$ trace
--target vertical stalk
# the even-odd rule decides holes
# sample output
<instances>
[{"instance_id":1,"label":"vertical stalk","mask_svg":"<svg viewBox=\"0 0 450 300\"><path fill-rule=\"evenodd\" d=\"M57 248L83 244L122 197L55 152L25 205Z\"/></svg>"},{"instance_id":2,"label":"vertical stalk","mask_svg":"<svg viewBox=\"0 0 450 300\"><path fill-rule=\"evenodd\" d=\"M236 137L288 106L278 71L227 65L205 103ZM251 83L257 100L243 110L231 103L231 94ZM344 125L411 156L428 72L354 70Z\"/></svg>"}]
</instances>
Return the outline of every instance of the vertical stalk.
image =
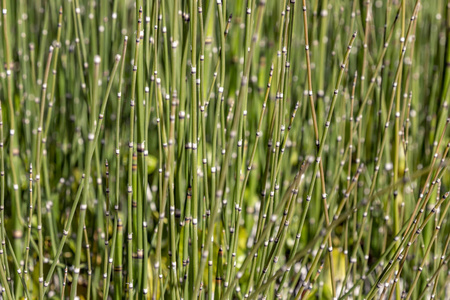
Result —
<instances>
[{"instance_id":1,"label":"vertical stalk","mask_svg":"<svg viewBox=\"0 0 450 300\"><path fill-rule=\"evenodd\" d=\"M120 155L120 146L121 148L120 137L121 111L122 105L121 98L122 100L122 88L126 55L128 36L125 36L123 42L122 59L120 69L117 97L117 106L115 136L115 151L116 159L115 180L114 209L115 211L114 218L113 245L111 246L112 252L110 257L114 259L114 289L116 292L114 295L114 299L119 300L122 293L122 256L123 234L123 225L120 216L120 173L121 168ZM108 294L108 288L104 293L106 299ZM109 278L111 271L109 269L107 282L109 282Z\"/></svg>"},{"instance_id":2,"label":"vertical stalk","mask_svg":"<svg viewBox=\"0 0 450 300\"><path fill-rule=\"evenodd\" d=\"M38 234L39 256L39 299L43 299L44 295L44 268L43 264L44 260L43 244L42 223L42 214L41 191L40 171L41 163L41 157L42 153L41 146L43 142L41 140L42 130L44 117L46 94L48 76L52 58L53 52L53 48L54 47L50 46L45 70L44 79L42 86L41 107L40 109L38 131L36 143L37 142L36 148L37 148L36 160L37 170L36 174L37 188L37 226Z\"/></svg>"}]
</instances>

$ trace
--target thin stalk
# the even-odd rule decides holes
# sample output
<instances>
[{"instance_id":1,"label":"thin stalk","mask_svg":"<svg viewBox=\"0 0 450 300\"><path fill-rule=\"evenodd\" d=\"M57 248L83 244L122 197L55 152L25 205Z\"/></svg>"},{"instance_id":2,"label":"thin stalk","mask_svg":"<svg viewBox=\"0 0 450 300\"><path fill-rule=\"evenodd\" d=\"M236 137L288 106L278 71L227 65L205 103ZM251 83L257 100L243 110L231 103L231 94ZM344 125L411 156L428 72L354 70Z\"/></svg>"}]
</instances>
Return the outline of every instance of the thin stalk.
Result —
<instances>
[{"instance_id":1,"label":"thin stalk","mask_svg":"<svg viewBox=\"0 0 450 300\"><path fill-rule=\"evenodd\" d=\"M121 145L120 140L120 133L122 98L122 88L126 55L128 36L125 36L123 41L122 58L120 69L117 98L117 106L115 136L115 151L116 159L115 180L114 211L115 209L114 219L113 244L111 248L114 253L110 254L114 261L114 288L116 292L114 297L118 300L117 294L121 294L123 284L122 283L122 260L123 228L120 218L120 172L121 168L120 155L120 149ZM108 269L108 275L107 282L109 282L109 277L112 271ZM108 289L105 290L105 298L107 298L108 293Z\"/></svg>"},{"instance_id":2,"label":"thin stalk","mask_svg":"<svg viewBox=\"0 0 450 300\"><path fill-rule=\"evenodd\" d=\"M192 229L193 235L191 239L192 245L193 272L192 273L193 278L202 278L196 275L199 273L198 268L198 204L199 193L198 188L198 155L197 151L198 133L198 125L197 114L199 105L197 99L197 91L196 84L197 78L196 71L197 53L196 49L197 39L197 0L191 0L190 2L191 16L190 27L191 45L191 100L190 98L191 106L191 131L192 135L191 170L190 170L192 186ZM194 290L195 292L199 289L195 286ZM193 295L196 297L197 293Z\"/></svg>"},{"instance_id":3,"label":"thin stalk","mask_svg":"<svg viewBox=\"0 0 450 300\"><path fill-rule=\"evenodd\" d=\"M41 157L42 153L41 148L42 143L41 138L44 117L46 94L48 76L52 58L53 52L53 48L54 47L50 46L49 51L42 88L41 105L39 117L39 123L37 131L38 133L36 143L37 141L37 151L36 160L37 170L36 174L37 188L37 224L38 234L39 256L39 299L43 299L44 295L44 269L43 260L44 256L43 247L42 220L42 214L41 191L40 171L41 163Z\"/></svg>"}]
</instances>

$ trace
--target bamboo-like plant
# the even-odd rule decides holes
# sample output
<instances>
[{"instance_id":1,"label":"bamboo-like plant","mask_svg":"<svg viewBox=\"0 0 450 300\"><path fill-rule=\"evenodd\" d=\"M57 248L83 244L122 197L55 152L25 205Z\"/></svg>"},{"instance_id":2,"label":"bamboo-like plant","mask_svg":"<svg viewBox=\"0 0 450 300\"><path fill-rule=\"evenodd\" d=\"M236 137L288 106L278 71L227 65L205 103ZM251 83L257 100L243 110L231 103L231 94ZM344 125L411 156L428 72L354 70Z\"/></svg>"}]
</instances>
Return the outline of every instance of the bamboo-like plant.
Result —
<instances>
[{"instance_id":1,"label":"bamboo-like plant","mask_svg":"<svg viewBox=\"0 0 450 300\"><path fill-rule=\"evenodd\" d=\"M450 1L392 0L363 1L229 0L37 0L2 0L0 59L4 65L0 75L0 295L2 299L313 299L445 299L450 291L449 155Z\"/></svg>"}]
</instances>

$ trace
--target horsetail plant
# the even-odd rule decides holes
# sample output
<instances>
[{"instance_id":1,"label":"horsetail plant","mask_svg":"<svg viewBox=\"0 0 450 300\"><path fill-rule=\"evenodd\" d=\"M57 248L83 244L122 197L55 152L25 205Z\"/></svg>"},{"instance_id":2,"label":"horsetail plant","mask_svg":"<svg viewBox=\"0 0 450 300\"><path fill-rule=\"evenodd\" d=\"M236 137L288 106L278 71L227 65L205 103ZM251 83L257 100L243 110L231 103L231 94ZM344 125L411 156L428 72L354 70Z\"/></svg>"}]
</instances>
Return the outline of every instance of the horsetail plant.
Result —
<instances>
[{"instance_id":1,"label":"horsetail plant","mask_svg":"<svg viewBox=\"0 0 450 300\"><path fill-rule=\"evenodd\" d=\"M444 299L450 291L449 157L450 1L392 0L363 1L175 0L52 0L46 1L2 0L0 59L3 63L0 79L0 292L2 299L370 299Z\"/></svg>"}]
</instances>

